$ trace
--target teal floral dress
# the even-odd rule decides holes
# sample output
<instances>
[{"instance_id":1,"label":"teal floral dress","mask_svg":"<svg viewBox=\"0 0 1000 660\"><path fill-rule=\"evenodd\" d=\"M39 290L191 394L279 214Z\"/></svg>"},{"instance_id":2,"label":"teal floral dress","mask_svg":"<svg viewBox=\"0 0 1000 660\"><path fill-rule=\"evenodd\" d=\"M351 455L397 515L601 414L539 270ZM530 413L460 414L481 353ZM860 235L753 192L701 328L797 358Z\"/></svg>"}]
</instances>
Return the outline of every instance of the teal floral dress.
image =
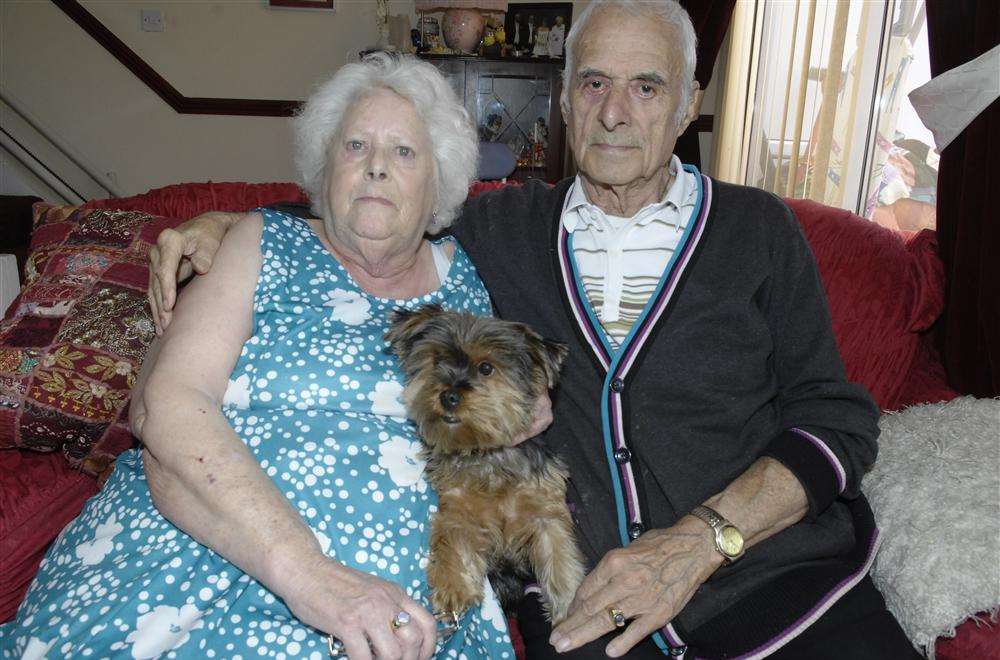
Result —
<instances>
[{"instance_id":1,"label":"teal floral dress","mask_svg":"<svg viewBox=\"0 0 1000 660\"><path fill-rule=\"evenodd\" d=\"M412 300L385 300L364 293L328 251L305 221L277 212L263 211L262 268L254 298L254 331L243 347L226 393L222 411L232 426L313 531L325 553L347 565L399 584L410 596L430 609L425 572L430 524L438 499L424 478L417 433L400 403L403 378L383 339L392 309L431 303L477 314L490 314L489 298L465 252L457 245L447 278L437 291ZM14 621L0 627L2 658L160 658L328 658L326 635L298 621L281 600L221 556L199 544L160 515L152 504L137 449L122 453L108 482L52 545ZM514 658L504 616L488 584L483 606L464 615L457 633L437 648L437 658Z\"/></svg>"}]
</instances>

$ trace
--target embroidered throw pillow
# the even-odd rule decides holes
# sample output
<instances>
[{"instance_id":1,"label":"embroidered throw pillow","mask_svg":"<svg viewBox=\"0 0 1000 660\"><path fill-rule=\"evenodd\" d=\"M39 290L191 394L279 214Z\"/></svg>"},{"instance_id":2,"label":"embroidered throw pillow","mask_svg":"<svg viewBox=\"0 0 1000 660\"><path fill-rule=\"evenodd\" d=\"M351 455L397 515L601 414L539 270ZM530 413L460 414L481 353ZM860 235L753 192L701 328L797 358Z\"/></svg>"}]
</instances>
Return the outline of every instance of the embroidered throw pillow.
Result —
<instances>
[{"instance_id":1,"label":"embroidered throw pillow","mask_svg":"<svg viewBox=\"0 0 1000 660\"><path fill-rule=\"evenodd\" d=\"M23 289L0 323L0 448L14 447L63 453L73 466L98 477L109 469L116 455L134 442L128 427L128 406L131 390L155 331L147 308L148 254L159 232L182 222L138 212L68 207L39 203L34 206L34 229Z\"/></svg>"}]
</instances>

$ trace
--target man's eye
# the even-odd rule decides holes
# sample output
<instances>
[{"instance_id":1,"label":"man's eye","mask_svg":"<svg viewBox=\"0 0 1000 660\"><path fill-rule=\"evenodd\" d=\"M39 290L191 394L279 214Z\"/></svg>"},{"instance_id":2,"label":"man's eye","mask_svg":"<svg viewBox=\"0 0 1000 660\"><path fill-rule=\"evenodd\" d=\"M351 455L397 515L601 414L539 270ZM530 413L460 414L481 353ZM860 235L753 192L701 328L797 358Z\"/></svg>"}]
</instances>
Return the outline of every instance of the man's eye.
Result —
<instances>
[{"instance_id":1,"label":"man's eye","mask_svg":"<svg viewBox=\"0 0 1000 660\"><path fill-rule=\"evenodd\" d=\"M350 140L347 144L348 149L354 151L358 151L364 148L364 142L357 140Z\"/></svg>"},{"instance_id":2,"label":"man's eye","mask_svg":"<svg viewBox=\"0 0 1000 660\"><path fill-rule=\"evenodd\" d=\"M640 95L644 97L651 97L655 95L655 89L652 85L646 84L641 84L639 88Z\"/></svg>"},{"instance_id":3,"label":"man's eye","mask_svg":"<svg viewBox=\"0 0 1000 660\"><path fill-rule=\"evenodd\" d=\"M603 88L603 82L599 80L591 80L586 83L587 87L593 90L599 90Z\"/></svg>"},{"instance_id":4,"label":"man's eye","mask_svg":"<svg viewBox=\"0 0 1000 660\"><path fill-rule=\"evenodd\" d=\"M401 156L406 157L413 155L413 151L410 147L403 146L398 147L398 152Z\"/></svg>"}]
</instances>

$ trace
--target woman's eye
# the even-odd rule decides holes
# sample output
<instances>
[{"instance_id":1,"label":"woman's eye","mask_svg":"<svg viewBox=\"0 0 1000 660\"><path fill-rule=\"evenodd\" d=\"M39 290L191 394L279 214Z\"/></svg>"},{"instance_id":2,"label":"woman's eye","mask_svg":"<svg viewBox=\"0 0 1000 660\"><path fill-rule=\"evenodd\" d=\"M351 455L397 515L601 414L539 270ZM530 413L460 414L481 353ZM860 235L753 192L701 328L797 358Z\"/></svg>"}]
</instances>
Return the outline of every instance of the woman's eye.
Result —
<instances>
[{"instance_id":1,"label":"woman's eye","mask_svg":"<svg viewBox=\"0 0 1000 660\"><path fill-rule=\"evenodd\" d=\"M489 376L494 373L494 368L492 364L488 362L481 362L478 367L479 373L484 376Z\"/></svg>"},{"instance_id":2,"label":"woman's eye","mask_svg":"<svg viewBox=\"0 0 1000 660\"><path fill-rule=\"evenodd\" d=\"M364 145L363 141L356 140L348 141L347 146L349 150L356 151L363 149Z\"/></svg>"},{"instance_id":3,"label":"woman's eye","mask_svg":"<svg viewBox=\"0 0 1000 660\"><path fill-rule=\"evenodd\" d=\"M398 147L398 152L401 156L406 157L410 157L413 153L413 151L410 147L403 146Z\"/></svg>"}]
</instances>

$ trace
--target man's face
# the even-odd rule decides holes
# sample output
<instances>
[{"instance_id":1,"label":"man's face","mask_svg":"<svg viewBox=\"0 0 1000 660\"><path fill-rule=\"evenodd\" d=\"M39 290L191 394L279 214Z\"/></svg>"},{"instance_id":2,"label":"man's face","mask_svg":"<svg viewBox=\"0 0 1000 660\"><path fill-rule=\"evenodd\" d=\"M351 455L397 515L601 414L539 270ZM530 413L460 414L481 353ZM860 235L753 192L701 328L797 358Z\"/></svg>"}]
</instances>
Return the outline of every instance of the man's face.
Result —
<instances>
[{"instance_id":1,"label":"man's face","mask_svg":"<svg viewBox=\"0 0 1000 660\"><path fill-rule=\"evenodd\" d=\"M570 109L564 115L571 147L581 172L595 184L613 186L625 185L651 179L665 167L671 156L678 136L693 118L694 103L689 104L686 115L679 124L675 119L682 92L675 86L683 60L671 28L666 30L660 22L641 19L611 11L603 11L592 18L578 40L574 74L569 92Z\"/></svg>"}]
</instances>

